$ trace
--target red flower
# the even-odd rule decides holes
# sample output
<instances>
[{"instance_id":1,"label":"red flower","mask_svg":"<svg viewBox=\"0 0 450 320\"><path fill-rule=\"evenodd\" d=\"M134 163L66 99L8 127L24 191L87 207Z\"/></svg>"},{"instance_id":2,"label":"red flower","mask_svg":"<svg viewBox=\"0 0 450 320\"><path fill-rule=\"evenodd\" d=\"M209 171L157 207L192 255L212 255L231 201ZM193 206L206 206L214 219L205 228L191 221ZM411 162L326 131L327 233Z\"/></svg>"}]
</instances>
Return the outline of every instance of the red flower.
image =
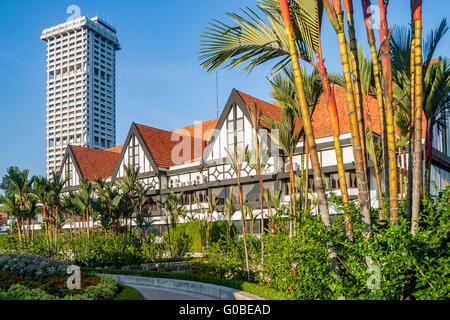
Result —
<instances>
[{"instance_id":1,"label":"red flower","mask_svg":"<svg viewBox=\"0 0 450 320\"><path fill-rule=\"evenodd\" d=\"M292 286L293 285L289 286L289 290L291 290L291 291L295 288Z\"/></svg>"},{"instance_id":2,"label":"red flower","mask_svg":"<svg viewBox=\"0 0 450 320\"><path fill-rule=\"evenodd\" d=\"M296 271L293 271L293 272L294 277L297 273Z\"/></svg>"}]
</instances>

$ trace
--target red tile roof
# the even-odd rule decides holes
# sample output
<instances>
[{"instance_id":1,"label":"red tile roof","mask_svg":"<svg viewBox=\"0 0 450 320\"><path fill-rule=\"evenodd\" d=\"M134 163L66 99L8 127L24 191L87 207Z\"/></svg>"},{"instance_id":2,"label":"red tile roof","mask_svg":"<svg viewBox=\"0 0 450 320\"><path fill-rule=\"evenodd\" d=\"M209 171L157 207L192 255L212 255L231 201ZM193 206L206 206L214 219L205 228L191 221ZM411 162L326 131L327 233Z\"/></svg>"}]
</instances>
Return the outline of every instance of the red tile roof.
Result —
<instances>
[{"instance_id":1,"label":"red tile roof","mask_svg":"<svg viewBox=\"0 0 450 320\"><path fill-rule=\"evenodd\" d=\"M263 115L276 121L281 121L281 112L282 114L281 107L276 103L269 103L265 101L256 98L240 91L236 90L237 92L244 101L245 104L253 111L255 105L257 111L261 112L261 116L260 125L263 127L268 128L268 124L264 120ZM296 117L296 122L297 128L301 126L301 120Z\"/></svg>"},{"instance_id":2,"label":"red tile roof","mask_svg":"<svg viewBox=\"0 0 450 320\"><path fill-rule=\"evenodd\" d=\"M205 121L201 123L174 130L172 132L178 133L191 136L199 139L203 139L204 141L209 142L211 138L213 131L216 127L217 123L219 119L212 119L214 120ZM195 126L199 126L198 130L194 130Z\"/></svg>"},{"instance_id":3,"label":"red tile roof","mask_svg":"<svg viewBox=\"0 0 450 320\"><path fill-rule=\"evenodd\" d=\"M312 125L315 139L316 138L332 137L333 133L327 107L327 103L324 93L319 98L318 103L315 108L312 115ZM345 88L338 86L333 88L338 111L340 130L340 134L350 133L350 126L347 107L346 96L346 92ZM265 115L279 121L281 116L281 108L276 104L271 104L248 95L239 91L237 91L247 105L251 107L253 103L256 103L257 109L261 110L262 115ZM373 97L368 97L368 113L370 113L372 124L373 133L380 135L381 131L380 121L379 120L377 100ZM422 127L426 129L426 121L423 114L423 120ZM261 121L261 125L266 126L266 124ZM423 139L425 136L425 130L423 130Z\"/></svg>"},{"instance_id":4,"label":"red tile roof","mask_svg":"<svg viewBox=\"0 0 450 320\"><path fill-rule=\"evenodd\" d=\"M256 104L256 110L261 112L261 116L265 116L270 118L276 121L280 121L281 117L281 109L278 105L269 103L244 93L236 90L239 95L244 101L247 106L252 110ZM267 125L261 117L261 121L260 121L262 126L267 127Z\"/></svg>"},{"instance_id":5,"label":"red tile roof","mask_svg":"<svg viewBox=\"0 0 450 320\"><path fill-rule=\"evenodd\" d=\"M108 149L104 150L107 151L117 153L121 153L123 148L123 145L119 146L118 146Z\"/></svg>"},{"instance_id":6,"label":"red tile roof","mask_svg":"<svg viewBox=\"0 0 450 320\"><path fill-rule=\"evenodd\" d=\"M138 124L135 124L139 132L155 162L158 167L165 168L172 166L188 163L200 159L206 144L203 140L180 134L180 133L163 130ZM183 151L180 144L180 149L174 147L183 142L186 138L190 144L191 153L185 160L185 156L181 151ZM171 154L175 150L180 150L178 154ZM200 146L199 150L195 150L195 146Z\"/></svg>"},{"instance_id":7,"label":"red tile roof","mask_svg":"<svg viewBox=\"0 0 450 320\"><path fill-rule=\"evenodd\" d=\"M70 145L70 147L81 173L83 179L90 180L94 180L94 175L103 179L113 176L112 175L120 155L120 153L84 147Z\"/></svg>"}]
</instances>

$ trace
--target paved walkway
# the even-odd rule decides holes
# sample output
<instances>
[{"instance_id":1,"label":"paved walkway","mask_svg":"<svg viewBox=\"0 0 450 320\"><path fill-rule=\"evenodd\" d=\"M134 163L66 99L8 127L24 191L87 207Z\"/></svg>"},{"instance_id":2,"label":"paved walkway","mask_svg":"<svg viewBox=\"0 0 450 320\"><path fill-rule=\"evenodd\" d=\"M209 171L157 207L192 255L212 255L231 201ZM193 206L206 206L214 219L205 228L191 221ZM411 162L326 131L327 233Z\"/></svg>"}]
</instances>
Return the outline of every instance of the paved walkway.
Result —
<instances>
[{"instance_id":1,"label":"paved walkway","mask_svg":"<svg viewBox=\"0 0 450 320\"><path fill-rule=\"evenodd\" d=\"M214 300L211 297L203 295L176 290L149 286L135 285L127 285L133 287L139 291L143 296L145 300Z\"/></svg>"}]
</instances>

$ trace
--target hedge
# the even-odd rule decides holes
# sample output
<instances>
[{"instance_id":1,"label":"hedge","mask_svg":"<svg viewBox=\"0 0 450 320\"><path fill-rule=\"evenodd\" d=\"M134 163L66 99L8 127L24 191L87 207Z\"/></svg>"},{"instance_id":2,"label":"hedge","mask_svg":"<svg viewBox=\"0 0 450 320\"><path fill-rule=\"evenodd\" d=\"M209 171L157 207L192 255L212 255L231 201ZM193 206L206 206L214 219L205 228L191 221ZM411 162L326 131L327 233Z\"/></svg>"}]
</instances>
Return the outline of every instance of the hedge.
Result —
<instances>
[{"instance_id":1,"label":"hedge","mask_svg":"<svg viewBox=\"0 0 450 320\"><path fill-rule=\"evenodd\" d=\"M94 272L105 274L112 274L129 275L150 277L157 278L169 278L174 279L209 283L223 286L247 292L269 300L292 300L292 297L284 293L263 285L240 280L230 280L214 277L209 275L192 272L164 272L141 270L128 270L106 269L96 269L86 268L85 271Z\"/></svg>"},{"instance_id":2,"label":"hedge","mask_svg":"<svg viewBox=\"0 0 450 320\"><path fill-rule=\"evenodd\" d=\"M120 291L119 294L112 300L144 300L144 298L142 294L136 289L132 287L121 284L119 284Z\"/></svg>"}]
</instances>

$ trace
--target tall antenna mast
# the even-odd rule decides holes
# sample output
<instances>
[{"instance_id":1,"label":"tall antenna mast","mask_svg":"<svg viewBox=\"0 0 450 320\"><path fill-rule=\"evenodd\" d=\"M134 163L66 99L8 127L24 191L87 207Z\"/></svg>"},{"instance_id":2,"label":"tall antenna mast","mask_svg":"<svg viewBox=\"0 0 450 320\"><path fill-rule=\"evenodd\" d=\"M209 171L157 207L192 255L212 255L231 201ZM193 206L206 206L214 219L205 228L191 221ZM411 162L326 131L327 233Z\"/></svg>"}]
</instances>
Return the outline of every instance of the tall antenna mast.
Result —
<instances>
[{"instance_id":1,"label":"tall antenna mast","mask_svg":"<svg viewBox=\"0 0 450 320\"><path fill-rule=\"evenodd\" d=\"M216 116L218 119L219 115L219 110L218 93L218 71L216 71Z\"/></svg>"}]
</instances>

